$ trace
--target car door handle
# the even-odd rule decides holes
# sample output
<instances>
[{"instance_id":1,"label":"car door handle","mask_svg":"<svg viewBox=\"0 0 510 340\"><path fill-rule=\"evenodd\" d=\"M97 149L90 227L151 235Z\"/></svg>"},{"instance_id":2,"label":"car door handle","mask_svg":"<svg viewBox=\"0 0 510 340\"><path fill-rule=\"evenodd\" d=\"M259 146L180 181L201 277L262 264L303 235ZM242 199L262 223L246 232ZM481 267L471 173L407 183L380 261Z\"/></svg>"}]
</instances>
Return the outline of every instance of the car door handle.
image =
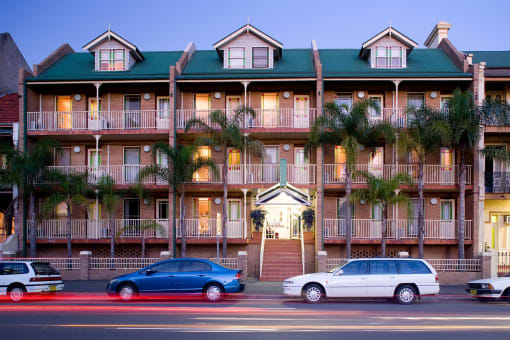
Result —
<instances>
[{"instance_id":1,"label":"car door handle","mask_svg":"<svg viewBox=\"0 0 510 340\"><path fill-rule=\"evenodd\" d=\"M199 274L196 276L203 277L208 276L205 274Z\"/></svg>"},{"instance_id":2,"label":"car door handle","mask_svg":"<svg viewBox=\"0 0 510 340\"><path fill-rule=\"evenodd\" d=\"M168 277L175 277L175 275L168 275Z\"/></svg>"}]
</instances>

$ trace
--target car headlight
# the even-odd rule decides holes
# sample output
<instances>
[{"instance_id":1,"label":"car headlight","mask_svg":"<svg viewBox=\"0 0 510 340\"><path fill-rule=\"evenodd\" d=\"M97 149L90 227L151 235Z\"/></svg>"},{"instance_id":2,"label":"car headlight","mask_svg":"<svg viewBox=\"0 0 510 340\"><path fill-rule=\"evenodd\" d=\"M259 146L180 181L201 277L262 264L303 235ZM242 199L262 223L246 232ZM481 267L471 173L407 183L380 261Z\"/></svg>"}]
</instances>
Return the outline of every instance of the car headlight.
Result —
<instances>
[{"instance_id":1,"label":"car headlight","mask_svg":"<svg viewBox=\"0 0 510 340\"><path fill-rule=\"evenodd\" d=\"M283 284L284 287L288 286L292 286L294 285L294 281L284 281Z\"/></svg>"},{"instance_id":2,"label":"car headlight","mask_svg":"<svg viewBox=\"0 0 510 340\"><path fill-rule=\"evenodd\" d=\"M482 289L493 289L495 288L491 285L493 284L487 283L482 283L481 286Z\"/></svg>"}]
</instances>

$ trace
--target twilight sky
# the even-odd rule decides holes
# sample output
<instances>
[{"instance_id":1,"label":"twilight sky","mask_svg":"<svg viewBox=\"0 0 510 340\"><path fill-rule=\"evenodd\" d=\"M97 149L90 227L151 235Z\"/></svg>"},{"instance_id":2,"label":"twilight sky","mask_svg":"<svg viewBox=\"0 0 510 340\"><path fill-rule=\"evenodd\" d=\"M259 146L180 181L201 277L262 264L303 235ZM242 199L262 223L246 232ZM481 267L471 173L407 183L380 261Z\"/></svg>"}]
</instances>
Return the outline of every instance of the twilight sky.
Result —
<instances>
[{"instance_id":1,"label":"twilight sky","mask_svg":"<svg viewBox=\"0 0 510 340\"><path fill-rule=\"evenodd\" d=\"M10 32L30 66L41 61L63 43L69 43L75 51L82 51L82 46L106 30L110 23L111 29L136 45L141 51L182 50L189 41L194 41L198 49L211 49L213 43L246 23L249 16L250 23L283 43L285 48L308 48L312 39L317 40L319 48L359 48L363 42L388 26L390 19L393 26L417 42L423 47L423 43L433 27L440 20L452 23L449 38L461 50L510 50L510 37L508 27L508 15L510 11L510 0L463 1L441 0L346 1L298 0L290 1L264 0L250 1L202 0L169 1L157 0L89 0L85 1L69 0L65 1L45 0L15 0L2 3L0 14L0 32Z\"/></svg>"}]
</instances>

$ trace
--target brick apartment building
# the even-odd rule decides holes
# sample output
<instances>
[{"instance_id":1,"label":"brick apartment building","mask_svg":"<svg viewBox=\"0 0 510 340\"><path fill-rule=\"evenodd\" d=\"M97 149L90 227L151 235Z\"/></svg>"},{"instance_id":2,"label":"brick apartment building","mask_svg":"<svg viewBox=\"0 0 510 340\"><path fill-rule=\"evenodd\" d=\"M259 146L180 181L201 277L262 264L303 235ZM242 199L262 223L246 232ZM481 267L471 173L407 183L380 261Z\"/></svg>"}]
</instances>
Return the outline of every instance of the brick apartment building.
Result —
<instances>
[{"instance_id":1,"label":"brick apartment building","mask_svg":"<svg viewBox=\"0 0 510 340\"><path fill-rule=\"evenodd\" d=\"M370 111L370 120L389 120L399 129L407 128L406 108L425 106L443 109L455 88L472 91L477 104L481 104L485 93L510 100L508 52L459 52L448 39L449 24L442 22L435 26L424 45L426 48L417 48L418 43L391 26L362 43L360 49L318 49L315 40L308 49L283 49L283 43L250 25L245 25L214 44L212 50L196 50L191 42L184 51L142 52L132 43L109 30L85 45L85 52L74 52L68 45L63 45L34 69L34 74L20 73L20 144L25 147L47 136L59 140L62 147L55 151L54 167L70 172L87 172L92 184L97 177L108 173L115 181L117 189L132 187L141 168L150 164L167 165L164 155L152 154L154 142L190 145L201 133L200 129L185 132L186 122L194 117L207 121L210 112L223 109L228 114L240 104L255 109L255 118L246 118L242 123L243 132L264 143L263 157L233 149L228 150L228 257L243 249L248 253L248 276L261 276L270 280L294 273L292 272L274 273L283 251L298 273L303 264L306 272L314 271L317 251L326 250L331 257L343 257L345 253L345 152L338 146L305 154L304 146L315 118L321 116L325 102L334 102L350 107L359 100L372 99L380 104L380 112ZM442 148L425 163L425 256L428 258L457 258L458 156L455 149ZM183 227L176 221L177 254L180 246L180 228L187 228L187 256L216 257L217 214L222 212L223 185L221 166L225 152L220 147L200 147L199 155L211 157L221 170L218 175L207 168L196 173L185 194L186 215ZM173 248L174 221L180 218L178 208L174 211L174 194L167 184L155 179L144 179L144 186L151 194L151 199L124 197L116 209L115 224L120 232L126 226L155 222L163 226L164 230L147 231L148 256L158 256L160 251ZM484 193L486 209L506 202L484 191L483 164L476 150L469 150L466 193L466 257L476 257L491 234L489 221L498 224L496 234L510 241L503 210L510 211L510 207L497 208L498 215L482 214ZM100 201L92 200L87 205L72 207L73 252L90 249L96 257L109 257L109 243L105 210ZM378 256L381 236L380 208L369 204L354 204L352 249L353 257ZM417 178L417 162L413 155L403 156L383 139L375 150L360 149L357 167L383 177L401 171ZM65 208L58 207L52 216L40 215L36 221L38 256L65 255ZM400 250L417 257L417 224L409 218L407 208L391 207L387 254L395 257ZM138 257L140 253L140 231L121 232L116 250L119 257ZM256 208L266 210L265 236L251 224L250 212ZM310 229L299 229L300 213L310 207L315 210L315 225ZM487 127L485 143L500 142L506 127ZM406 189L416 210L417 187ZM366 188L366 182L360 178L354 180L354 188ZM505 173L496 163L491 170ZM40 212L43 196L37 203Z\"/></svg>"}]
</instances>

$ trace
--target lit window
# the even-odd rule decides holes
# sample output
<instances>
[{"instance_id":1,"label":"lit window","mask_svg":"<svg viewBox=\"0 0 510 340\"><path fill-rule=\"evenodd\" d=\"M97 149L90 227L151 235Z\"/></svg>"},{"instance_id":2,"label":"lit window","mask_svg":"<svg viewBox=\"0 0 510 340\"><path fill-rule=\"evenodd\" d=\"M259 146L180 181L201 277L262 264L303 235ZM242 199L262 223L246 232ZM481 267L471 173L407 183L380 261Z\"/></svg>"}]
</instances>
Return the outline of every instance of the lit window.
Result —
<instances>
[{"instance_id":1,"label":"lit window","mask_svg":"<svg viewBox=\"0 0 510 340\"><path fill-rule=\"evenodd\" d=\"M252 62L253 68L268 68L269 66L269 49L266 47L253 47L252 52Z\"/></svg>"},{"instance_id":2,"label":"lit window","mask_svg":"<svg viewBox=\"0 0 510 340\"><path fill-rule=\"evenodd\" d=\"M102 71L122 71L126 69L126 53L125 49L101 49L99 52L99 69Z\"/></svg>"},{"instance_id":3,"label":"lit window","mask_svg":"<svg viewBox=\"0 0 510 340\"><path fill-rule=\"evenodd\" d=\"M440 153L441 169L444 170L452 170L453 162L453 150L449 148L441 148Z\"/></svg>"},{"instance_id":4,"label":"lit window","mask_svg":"<svg viewBox=\"0 0 510 340\"><path fill-rule=\"evenodd\" d=\"M228 48L228 68L244 68L245 66L245 49L242 47L231 47L233 48Z\"/></svg>"},{"instance_id":5,"label":"lit window","mask_svg":"<svg viewBox=\"0 0 510 340\"><path fill-rule=\"evenodd\" d=\"M338 179L343 179L345 175L345 168L346 158L345 149L341 146L337 145L336 147L335 145L335 179L340 180Z\"/></svg>"}]
</instances>

